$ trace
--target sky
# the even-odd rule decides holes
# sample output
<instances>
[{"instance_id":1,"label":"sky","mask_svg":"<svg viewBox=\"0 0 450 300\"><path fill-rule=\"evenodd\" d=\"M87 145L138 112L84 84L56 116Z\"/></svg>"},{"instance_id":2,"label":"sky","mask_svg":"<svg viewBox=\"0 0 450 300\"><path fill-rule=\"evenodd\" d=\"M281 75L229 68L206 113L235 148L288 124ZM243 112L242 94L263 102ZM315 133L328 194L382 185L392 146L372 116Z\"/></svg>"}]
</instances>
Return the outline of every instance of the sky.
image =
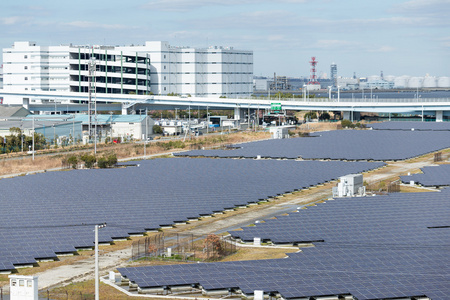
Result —
<instances>
[{"instance_id":1,"label":"sky","mask_svg":"<svg viewBox=\"0 0 450 300\"><path fill-rule=\"evenodd\" d=\"M173 46L187 46L205 48L211 46L232 46L236 49L252 50L254 54L254 75L265 76L282 75L292 77L309 77L310 71L309 61L314 56L318 62L317 75L330 74L330 63L337 63L338 75L343 77L379 75L382 70L384 75L437 76L450 76L450 0L226 0L136 0L132 1L114 0L80 0L76 1L58 0L1 0L0 5L0 48L10 48L15 41L33 41L42 46L66 44L83 45L141 45L148 41L167 41Z\"/></svg>"}]
</instances>

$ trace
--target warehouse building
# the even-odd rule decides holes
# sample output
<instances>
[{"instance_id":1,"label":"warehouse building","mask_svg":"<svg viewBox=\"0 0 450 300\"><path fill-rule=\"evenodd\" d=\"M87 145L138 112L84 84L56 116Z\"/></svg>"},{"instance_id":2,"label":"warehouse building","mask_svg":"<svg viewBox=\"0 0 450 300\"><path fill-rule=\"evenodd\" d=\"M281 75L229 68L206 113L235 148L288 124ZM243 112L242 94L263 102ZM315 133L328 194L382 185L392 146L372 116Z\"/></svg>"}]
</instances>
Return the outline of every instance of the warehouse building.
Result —
<instances>
[{"instance_id":1,"label":"warehouse building","mask_svg":"<svg viewBox=\"0 0 450 300\"><path fill-rule=\"evenodd\" d=\"M253 51L236 50L231 47L219 47L201 48L179 47L170 46L168 42L147 42L141 46L77 46L73 45L47 46L40 46L33 42L15 42L11 48L3 49L4 75L4 91L29 91L88 92L89 68L89 63L95 61L94 73L96 93L109 94L130 94L143 95L147 94L170 95L175 94L197 96L232 96L234 97L252 95L253 75ZM22 98L18 102L8 98L4 102L22 104ZM52 99L39 99L34 102L52 102Z\"/></svg>"}]
</instances>

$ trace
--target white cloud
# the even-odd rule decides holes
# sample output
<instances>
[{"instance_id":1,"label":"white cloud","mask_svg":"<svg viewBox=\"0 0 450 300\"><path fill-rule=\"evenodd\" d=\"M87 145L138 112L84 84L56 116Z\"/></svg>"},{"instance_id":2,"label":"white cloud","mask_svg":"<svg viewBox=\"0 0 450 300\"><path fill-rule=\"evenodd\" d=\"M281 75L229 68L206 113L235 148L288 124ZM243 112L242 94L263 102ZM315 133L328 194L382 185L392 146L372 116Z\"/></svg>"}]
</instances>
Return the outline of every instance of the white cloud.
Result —
<instances>
[{"instance_id":1,"label":"white cloud","mask_svg":"<svg viewBox=\"0 0 450 300\"><path fill-rule=\"evenodd\" d=\"M430 13L435 14L439 14L447 12L450 10L450 0L411 0L397 5L391 10L395 12L406 13L428 14Z\"/></svg>"},{"instance_id":2,"label":"white cloud","mask_svg":"<svg viewBox=\"0 0 450 300\"><path fill-rule=\"evenodd\" d=\"M394 47L388 46L384 45L386 46L377 46L372 48L368 48L367 51L368 52L382 53L393 52L396 50Z\"/></svg>"},{"instance_id":3,"label":"white cloud","mask_svg":"<svg viewBox=\"0 0 450 300\"><path fill-rule=\"evenodd\" d=\"M444 37L440 39L439 40L439 41L443 47L444 46L446 48L450 48L450 36L448 37Z\"/></svg>"},{"instance_id":4,"label":"white cloud","mask_svg":"<svg viewBox=\"0 0 450 300\"><path fill-rule=\"evenodd\" d=\"M72 21L74 22L63 23L63 25L64 25L81 28L92 28L111 29L123 29L128 27L118 24L103 24L87 21Z\"/></svg>"},{"instance_id":5,"label":"white cloud","mask_svg":"<svg viewBox=\"0 0 450 300\"><path fill-rule=\"evenodd\" d=\"M152 0L141 7L146 9L166 11L185 11L190 10L197 9L201 7L214 6L232 6L237 5L256 4L269 3L273 4L280 3L296 4L305 3L311 0L277 0L273 1L255 0L229 0L225 1L221 0Z\"/></svg>"},{"instance_id":6,"label":"white cloud","mask_svg":"<svg viewBox=\"0 0 450 300\"><path fill-rule=\"evenodd\" d=\"M18 24L18 23L23 21L23 19L22 17L14 16L12 17L8 17L0 18L0 23L4 25L11 25Z\"/></svg>"}]
</instances>

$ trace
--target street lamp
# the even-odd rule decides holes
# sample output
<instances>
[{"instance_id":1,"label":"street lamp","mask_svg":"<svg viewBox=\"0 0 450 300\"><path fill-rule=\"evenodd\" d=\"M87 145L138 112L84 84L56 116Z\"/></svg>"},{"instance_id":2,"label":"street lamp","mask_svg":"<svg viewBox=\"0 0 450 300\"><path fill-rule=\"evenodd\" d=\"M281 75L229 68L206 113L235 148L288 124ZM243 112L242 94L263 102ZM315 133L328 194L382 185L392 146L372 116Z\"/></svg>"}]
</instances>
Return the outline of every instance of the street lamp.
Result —
<instances>
[{"instance_id":1,"label":"street lamp","mask_svg":"<svg viewBox=\"0 0 450 300\"><path fill-rule=\"evenodd\" d=\"M96 225L95 226L95 272L95 300L99 300L99 264L98 245L98 230L101 228L106 227L106 223L102 223L104 224Z\"/></svg>"},{"instance_id":2,"label":"street lamp","mask_svg":"<svg viewBox=\"0 0 450 300\"><path fill-rule=\"evenodd\" d=\"M329 100L331 103L331 90L332 86L328 86L329 96Z\"/></svg>"},{"instance_id":3,"label":"street lamp","mask_svg":"<svg viewBox=\"0 0 450 300\"><path fill-rule=\"evenodd\" d=\"M56 145L56 137L55 124L52 124L52 126L54 130L53 129L54 133L54 138L53 136L55 147Z\"/></svg>"},{"instance_id":4,"label":"street lamp","mask_svg":"<svg viewBox=\"0 0 450 300\"><path fill-rule=\"evenodd\" d=\"M338 90L338 102L340 102L340 86L339 85L337 86Z\"/></svg>"}]
</instances>

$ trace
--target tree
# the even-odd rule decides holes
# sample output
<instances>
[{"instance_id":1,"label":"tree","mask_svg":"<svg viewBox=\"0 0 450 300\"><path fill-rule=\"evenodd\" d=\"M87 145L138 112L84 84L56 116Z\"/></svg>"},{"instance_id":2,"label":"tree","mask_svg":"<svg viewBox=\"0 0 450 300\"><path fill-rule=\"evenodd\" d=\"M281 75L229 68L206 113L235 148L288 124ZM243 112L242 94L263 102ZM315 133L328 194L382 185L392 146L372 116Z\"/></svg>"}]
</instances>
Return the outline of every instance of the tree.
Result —
<instances>
[{"instance_id":1,"label":"tree","mask_svg":"<svg viewBox=\"0 0 450 300\"><path fill-rule=\"evenodd\" d=\"M78 162L78 158L74 155L73 155L69 157L68 156L67 163L68 163L73 167L71 168L76 169L77 167Z\"/></svg>"},{"instance_id":2,"label":"tree","mask_svg":"<svg viewBox=\"0 0 450 300\"><path fill-rule=\"evenodd\" d=\"M317 113L313 111L309 111L311 112L307 112L304 116L304 119L307 120L316 119L317 117Z\"/></svg>"},{"instance_id":3,"label":"tree","mask_svg":"<svg viewBox=\"0 0 450 300\"><path fill-rule=\"evenodd\" d=\"M344 128L354 128L354 124L350 121L346 119L345 119L341 121L341 126Z\"/></svg>"},{"instance_id":4,"label":"tree","mask_svg":"<svg viewBox=\"0 0 450 300\"><path fill-rule=\"evenodd\" d=\"M84 161L86 169L87 168L92 168L96 162L96 157L93 155L85 154L80 157L80 158L83 162Z\"/></svg>"},{"instance_id":5,"label":"tree","mask_svg":"<svg viewBox=\"0 0 450 300\"><path fill-rule=\"evenodd\" d=\"M153 132L156 134L162 134L163 132L163 131L162 127L158 125L154 125L153 128Z\"/></svg>"},{"instance_id":6,"label":"tree","mask_svg":"<svg viewBox=\"0 0 450 300\"><path fill-rule=\"evenodd\" d=\"M99 168L107 168L112 167L116 165L118 160L115 154L111 154L106 157L99 158L97 164Z\"/></svg>"},{"instance_id":7,"label":"tree","mask_svg":"<svg viewBox=\"0 0 450 300\"><path fill-rule=\"evenodd\" d=\"M330 118L331 118L329 113L327 112L325 112L321 114L319 118L319 119L324 120L330 120Z\"/></svg>"},{"instance_id":8,"label":"tree","mask_svg":"<svg viewBox=\"0 0 450 300\"><path fill-rule=\"evenodd\" d=\"M223 251L222 246L220 241L220 237L214 234L210 234L205 238L203 246L208 252L218 253L217 254L221 255Z\"/></svg>"}]
</instances>

